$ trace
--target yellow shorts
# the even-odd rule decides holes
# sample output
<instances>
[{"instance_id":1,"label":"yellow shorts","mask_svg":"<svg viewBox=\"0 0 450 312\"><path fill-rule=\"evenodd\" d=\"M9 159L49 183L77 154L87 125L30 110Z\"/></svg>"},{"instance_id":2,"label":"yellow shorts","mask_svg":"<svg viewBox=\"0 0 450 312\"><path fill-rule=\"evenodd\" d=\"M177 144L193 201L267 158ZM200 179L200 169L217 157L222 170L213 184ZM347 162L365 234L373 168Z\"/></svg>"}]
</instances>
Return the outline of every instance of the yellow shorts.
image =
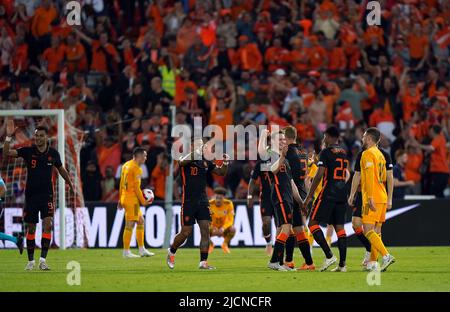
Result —
<instances>
[{"instance_id":1,"label":"yellow shorts","mask_svg":"<svg viewBox=\"0 0 450 312\"><path fill-rule=\"evenodd\" d=\"M140 216L142 216L142 213L140 207L140 203L136 200L125 200L122 204L123 207L125 211L125 217L126 221L138 221Z\"/></svg>"},{"instance_id":2,"label":"yellow shorts","mask_svg":"<svg viewBox=\"0 0 450 312\"><path fill-rule=\"evenodd\" d=\"M387 204L383 203L375 203L376 211L371 211L368 204L363 205L362 214L362 219L363 223L372 224L380 223L384 223L385 221L386 212L387 208Z\"/></svg>"}]
</instances>

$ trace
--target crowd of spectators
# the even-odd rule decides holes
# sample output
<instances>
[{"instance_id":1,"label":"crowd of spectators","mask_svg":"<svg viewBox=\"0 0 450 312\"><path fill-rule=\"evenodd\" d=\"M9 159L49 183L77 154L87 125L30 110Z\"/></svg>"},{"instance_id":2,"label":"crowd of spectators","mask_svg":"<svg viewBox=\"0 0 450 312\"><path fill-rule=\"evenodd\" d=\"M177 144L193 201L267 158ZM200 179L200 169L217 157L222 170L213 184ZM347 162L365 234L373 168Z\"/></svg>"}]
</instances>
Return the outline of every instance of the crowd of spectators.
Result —
<instances>
[{"instance_id":1,"label":"crowd of spectators","mask_svg":"<svg viewBox=\"0 0 450 312\"><path fill-rule=\"evenodd\" d=\"M68 26L67 21L66 1L50 1L0 0L0 52L1 56L0 109L65 109L71 122L86 133L80 157L84 200L116 200L120 164L130 159L133 148L140 145L149 150L147 163L143 167L143 185L154 187L156 198L165 198L165 177L168 173L171 119L178 124L192 125L194 116L203 116L203 124L216 124L223 128L228 124L285 125L291 124L296 127L300 139L311 153L318 153L323 130L330 124L337 124L342 132L342 140L354 162L364 129L369 126L378 127L383 134L380 146L389 151L395 163L396 196L401 197L405 194L432 194L442 197L449 180L450 109L449 105L450 71L450 0L381 0L381 25L367 25L366 0L182 0L82 0L81 26ZM225 178L210 177L210 188L217 184L227 187L230 197L244 198L253 161L233 161ZM175 116L171 116L170 106L176 106ZM0 138L5 124L0 120ZM180 198L175 186L175 197Z\"/></svg>"}]
</instances>

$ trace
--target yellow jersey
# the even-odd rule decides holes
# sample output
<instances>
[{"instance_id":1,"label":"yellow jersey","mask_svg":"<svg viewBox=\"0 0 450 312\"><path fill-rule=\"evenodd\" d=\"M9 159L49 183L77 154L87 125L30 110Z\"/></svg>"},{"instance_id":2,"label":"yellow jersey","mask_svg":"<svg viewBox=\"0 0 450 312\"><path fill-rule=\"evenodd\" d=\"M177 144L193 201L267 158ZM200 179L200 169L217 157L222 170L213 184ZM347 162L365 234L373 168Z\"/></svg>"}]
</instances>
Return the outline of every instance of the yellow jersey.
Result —
<instances>
[{"instance_id":1,"label":"yellow jersey","mask_svg":"<svg viewBox=\"0 0 450 312\"><path fill-rule=\"evenodd\" d=\"M131 160L122 165L119 193L120 202L124 205L124 203L137 200L140 204L145 205L145 200L142 193L141 186L141 180L142 170L137 162L133 160Z\"/></svg>"},{"instance_id":2,"label":"yellow jersey","mask_svg":"<svg viewBox=\"0 0 450 312\"><path fill-rule=\"evenodd\" d=\"M375 146L373 146L362 153L360 165L361 167L361 186L363 205L367 204L369 198L373 198L375 204L387 204L387 192L385 187L386 175L386 161L381 151Z\"/></svg>"},{"instance_id":3,"label":"yellow jersey","mask_svg":"<svg viewBox=\"0 0 450 312\"><path fill-rule=\"evenodd\" d=\"M232 201L227 199L223 199L222 205L217 207L216 203L216 199L209 200L210 207L210 211L212 220L212 226L218 228L223 228L225 229L233 225L234 221L234 206Z\"/></svg>"},{"instance_id":4,"label":"yellow jersey","mask_svg":"<svg viewBox=\"0 0 450 312\"><path fill-rule=\"evenodd\" d=\"M308 176L311 180L311 182L314 178L318 170L318 166L314 163L313 162L310 166ZM314 193L314 198L315 200L321 191L322 189L323 180L321 180Z\"/></svg>"}]
</instances>

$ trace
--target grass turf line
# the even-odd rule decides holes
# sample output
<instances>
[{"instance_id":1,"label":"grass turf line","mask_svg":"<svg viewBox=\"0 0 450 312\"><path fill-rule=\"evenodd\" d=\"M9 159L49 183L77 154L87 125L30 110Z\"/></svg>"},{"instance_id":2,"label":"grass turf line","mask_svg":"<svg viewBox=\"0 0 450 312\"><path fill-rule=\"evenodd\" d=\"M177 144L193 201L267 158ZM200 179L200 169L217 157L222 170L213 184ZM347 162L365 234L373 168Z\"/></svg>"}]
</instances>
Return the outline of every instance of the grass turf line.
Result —
<instances>
[{"instance_id":1,"label":"grass turf line","mask_svg":"<svg viewBox=\"0 0 450 312\"><path fill-rule=\"evenodd\" d=\"M167 252L162 249L152 249L156 256L148 258L122 259L122 249L87 249L49 250L48 263L52 271L42 273L37 267L40 250L36 250L36 269L31 272L23 271L27 261L25 250L23 257L19 255L17 250L0 250L0 291L159 291L223 291L227 292L250 291L431 291L450 291L450 247L389 247L390 251L398 261L390 267L387 272L381 273L381 286L368 286L366 281L367 273L361 271L361 264L364 248L349 248L347 260L348 273L320 272L276 272L265 268L269 259L261 248L231 248L231 254L225 255L220 248L216 248L209 258L209 263L217 267L215 271L198 271L199 255L198 249L180 249L177 253L175 270L169 270L165 262ZM69 286L66 281L69 271L66 267L67 263L74 260L81 264L81 286ZM313 257L317 268L320 266L324 258L322 251L314 247ZM298 267L302 264L302 259L297 248L293 257ZM338 257L338 248L333 248L334 254ZM283 282L283 288L278 287Z\"/></svg>"}]
</instances>

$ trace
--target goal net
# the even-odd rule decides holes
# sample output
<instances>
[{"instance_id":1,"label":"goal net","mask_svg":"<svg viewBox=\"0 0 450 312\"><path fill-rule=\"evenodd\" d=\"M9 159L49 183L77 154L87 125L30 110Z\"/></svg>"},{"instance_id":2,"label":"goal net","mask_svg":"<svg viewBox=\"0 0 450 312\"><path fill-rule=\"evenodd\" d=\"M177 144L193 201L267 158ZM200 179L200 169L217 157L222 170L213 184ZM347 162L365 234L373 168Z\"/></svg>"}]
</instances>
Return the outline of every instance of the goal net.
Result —
<instances>
[{"instance_id":1,"label":"goal net","mask_svg":"<svg viewBox=\"0 0 450 312\"><path fill-rule=\"evenodd\" d=\"M11 147L15 149L33 144L33 136L36 126L43 125L49 129L50 145L59 151L62 160L74 184L74 192L70 191L63 179L54 171L55 206L56 206L52 244L62 249L69 247L86 247L86 232L84 210L84 203L80 173L79 158L82 145L84 132L76 128L72 123L73 118L65 118L63 110L0 110L0 141L2 145L6 135L6 122L7 118L13 119L17 129ZM0 230L10 234L23 231L22 216L25 198L25 187L27 171L24 161L20 158L3 158L1 164L1 175L7 187L6 195L1 205ZM36 245L40 245L41 225L38 224L36 234ZM2 247L12 247L4 243Z\"/></svg>"}]
</instances>

